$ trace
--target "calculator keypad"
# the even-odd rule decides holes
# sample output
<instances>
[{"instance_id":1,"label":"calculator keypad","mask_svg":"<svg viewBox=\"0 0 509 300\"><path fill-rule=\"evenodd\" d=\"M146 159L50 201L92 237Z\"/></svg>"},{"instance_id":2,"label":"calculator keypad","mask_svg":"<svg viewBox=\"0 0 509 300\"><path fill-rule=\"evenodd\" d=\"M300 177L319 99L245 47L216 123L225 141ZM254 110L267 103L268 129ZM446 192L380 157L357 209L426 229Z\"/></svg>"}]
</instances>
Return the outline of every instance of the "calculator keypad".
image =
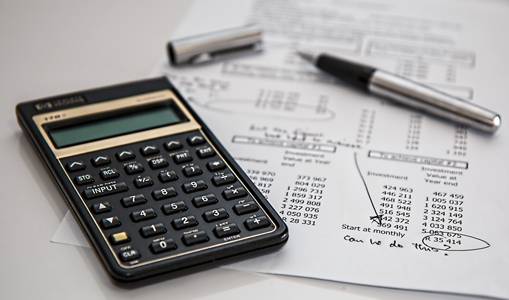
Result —
<instances>
[{"instance_id":1,"label":"calculator keypad","mask_svg":"<svg viewBox=\"0 0 509 300\"><path fill-rule=\"evenodd\" d=\"M261 234L274 230L274 224L265 213L240 180L202 135L199 131L165 137L62 159L62 163L95 219L119 260L125 265L133 265L183 253Z\"/></svg>"}]
</instances>

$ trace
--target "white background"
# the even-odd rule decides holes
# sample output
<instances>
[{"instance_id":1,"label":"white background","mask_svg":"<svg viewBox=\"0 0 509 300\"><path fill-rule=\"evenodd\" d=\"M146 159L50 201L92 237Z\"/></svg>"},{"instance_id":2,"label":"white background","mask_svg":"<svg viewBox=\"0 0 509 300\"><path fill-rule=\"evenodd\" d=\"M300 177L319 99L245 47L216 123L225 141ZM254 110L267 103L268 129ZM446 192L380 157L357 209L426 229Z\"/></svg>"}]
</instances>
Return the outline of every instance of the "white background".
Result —
<instances>
[{"instance_id":1,"label":"white background","mask_svg":"<svg viewBox=\"0 0 509 300\"><path fill-rule=\"evenodd\" d=\"M300 299L366 299L434 299L438 298L461 299L465 297L384 289L308 279L246 273L218 268L141 287L129 289L115 285L109 278L93 251L87 248L67 246L48 242L67 210L66 205L46 170L17 125L14 108L18 102L79 90L144 78L151 71L154 64L164 53L166 44L173 30L189 7L189 1L119 1L69 1L13 1L0 0L0 122L0 202L2 206L0 221L0 299L124 299L128 298L163 299L211 298L216 299L242 298L247 299L271 298Z\"/></svg>"}]
</instances>

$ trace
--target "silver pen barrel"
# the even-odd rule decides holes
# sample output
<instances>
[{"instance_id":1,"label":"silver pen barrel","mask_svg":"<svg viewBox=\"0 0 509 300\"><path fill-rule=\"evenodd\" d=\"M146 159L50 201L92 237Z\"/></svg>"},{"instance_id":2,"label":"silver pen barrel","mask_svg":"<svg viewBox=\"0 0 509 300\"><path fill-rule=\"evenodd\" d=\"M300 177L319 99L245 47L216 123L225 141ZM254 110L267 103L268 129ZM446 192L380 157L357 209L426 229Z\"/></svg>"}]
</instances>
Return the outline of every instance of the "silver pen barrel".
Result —
<instances>
[{"instance_id":1,"label":"silver pen barrel","mask_svg":"<svg viewBox=\"0 0 509 300\"><path fill-rule=\"evenodd\" d=\"M440 91L394 74L380 70L376 70L371 77L368 86L370 92L377 95L388 98L394 101L429 113L449 120L487 132L494 132L501 126L501 117L496 113L463 99L446 94Z\"/></svg>"}]
</instances>

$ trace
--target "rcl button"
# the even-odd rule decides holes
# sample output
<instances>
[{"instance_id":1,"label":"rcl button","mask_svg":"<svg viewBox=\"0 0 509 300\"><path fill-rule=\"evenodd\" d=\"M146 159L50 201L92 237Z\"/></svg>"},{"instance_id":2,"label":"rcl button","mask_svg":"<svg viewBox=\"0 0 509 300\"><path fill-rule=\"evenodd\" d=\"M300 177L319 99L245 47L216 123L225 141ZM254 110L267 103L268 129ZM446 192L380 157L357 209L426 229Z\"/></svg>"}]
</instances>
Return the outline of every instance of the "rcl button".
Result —
<instances>
[{"instance_id":1,"label":"rcl button","mask_svg":"<svg viewBox=\"0 0 509 300\"><path fill-rule=\"evenodd\" d=\"M120 175L120 174L116 169L112 168L108 168L103 170L100 172L100 175L103 180L107 180L119 177Z\"/></svg>"}]
</instances>

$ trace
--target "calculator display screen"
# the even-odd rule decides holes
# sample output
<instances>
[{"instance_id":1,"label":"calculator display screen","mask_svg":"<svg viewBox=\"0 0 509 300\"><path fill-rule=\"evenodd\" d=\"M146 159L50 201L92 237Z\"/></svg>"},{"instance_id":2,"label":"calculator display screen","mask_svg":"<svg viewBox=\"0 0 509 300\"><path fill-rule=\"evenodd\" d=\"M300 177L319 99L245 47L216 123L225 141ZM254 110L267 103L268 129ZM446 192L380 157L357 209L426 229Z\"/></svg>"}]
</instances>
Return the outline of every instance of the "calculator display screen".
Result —
<instances>
[{"instance_id":1,"label":"calculator display screen","mask_svg":"<svg viewBox=\"0 0 509 300\"><path fill-rule=\"evenodd\" d=\"M151 106L133 111L121 111L114 114L99 115L80 121L62 125L58 123L46 128L56 148L71 146L93 141L116 136L170 125L187 121L180 111L174 105L169 102L164 102L164 104L160 104L156 106Z\"/></svg>"}]
</instances>

